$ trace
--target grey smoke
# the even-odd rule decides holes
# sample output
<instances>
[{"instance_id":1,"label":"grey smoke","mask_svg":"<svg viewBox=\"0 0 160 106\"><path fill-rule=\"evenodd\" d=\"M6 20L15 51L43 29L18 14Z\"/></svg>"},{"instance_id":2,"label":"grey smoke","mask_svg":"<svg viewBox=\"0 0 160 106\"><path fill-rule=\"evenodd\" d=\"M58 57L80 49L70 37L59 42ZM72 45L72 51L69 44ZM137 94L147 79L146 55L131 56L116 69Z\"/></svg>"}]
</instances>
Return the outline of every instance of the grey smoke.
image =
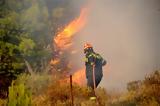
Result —
<instances>
[{"instance_id":1,"label":"grey smoke","mask_svg":"<svg viewBox=\"0 0 160 106\"><path fill-rule=\"evenodd\" d=\"M78 55L72 57L78 67L84 67L83 56L83 45L85 41L90 42L94 46L94 50L99 53L108 61L108 65L104 69L104 76L102 81L100 85L110 90L116 89L125 90L127 82L135 80L139 80L144 78L148 74L155 70L160 68L160 10L159 12L160 6L160 0L90 0L91 4L90 11L87 24L83 30L75 38L75 44L79 50Z\"/></svg>"}]
</instances>

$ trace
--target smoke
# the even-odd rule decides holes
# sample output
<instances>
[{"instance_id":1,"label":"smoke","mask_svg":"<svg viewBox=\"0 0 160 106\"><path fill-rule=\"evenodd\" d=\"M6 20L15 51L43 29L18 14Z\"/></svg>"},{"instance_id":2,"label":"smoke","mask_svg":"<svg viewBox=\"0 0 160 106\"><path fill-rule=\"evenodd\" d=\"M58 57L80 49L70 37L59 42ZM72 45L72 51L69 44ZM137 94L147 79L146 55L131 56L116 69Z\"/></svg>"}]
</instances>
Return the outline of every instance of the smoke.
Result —
<instances>
[{"instance_id":1,"label":"smoke","mask_svg":"<svg viewBox=\"0 0 160 106\"><path fill-rule=\"evenodd\" d=\"M160 68L160 45L159 41L160 37L160 13L159 8L160 10L160 4L159 0L91 0L90 12L88 15L88 19L87 24L83 30L74 38L76 47L78 50L80 52L72 57L78 68L84 67L84 63L83 58L84 58L83 51L83 44L86 42L90 42L93 46L95 51L99 53L108 61L108 65L104 67L104 76L100 85L110 90L114 89L125 90L127 82L134 80L139 80L144 78L148 74L155 70ZM77 5L79 1L77 1L74 5Z\"/></svg>"}]
</instances>

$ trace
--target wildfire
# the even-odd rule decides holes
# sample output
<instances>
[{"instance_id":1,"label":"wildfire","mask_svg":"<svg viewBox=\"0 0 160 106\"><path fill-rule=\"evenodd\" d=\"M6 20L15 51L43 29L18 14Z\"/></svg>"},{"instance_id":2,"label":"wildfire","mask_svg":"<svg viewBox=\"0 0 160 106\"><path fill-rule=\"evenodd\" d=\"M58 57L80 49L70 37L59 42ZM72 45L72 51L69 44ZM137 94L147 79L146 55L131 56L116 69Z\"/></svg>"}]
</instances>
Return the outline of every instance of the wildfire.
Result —
<instances>
[{"instance_id":1,"label":"wildfire","mask_svg":"<svg viewBox=\"0 0 160 106\"><path fill-rule=\"evenodd\" d=\"M71 46L73 43L72 39L74 35L78 32L85 26L86 22L87 15L88 11L88 8L83 8L80 13L79 17L78 17L72 21L58 34L54 37L53 42L54 40L55 52L56 56L52 59L50 63L55 66L59 65L60 63L62 67L62 68L66 68L66 67L70 69L71 69L74 64L73 64L67 59L69 58L65 58L66 57L70 57L70 55L72 55L78 52L76 51L78 50L72 50ZM85 70L83 69L81 69L77 71L73 74L73 83L75 83L79 85L84 85L85 83ZM64 83L69 82L69 81L68 77L62 79L61 78L60 83ZM65 57L63 58L60 57ZM68 60L64 60L66 59Z\"/></svg>"},{"instance_id":2,"label":"wildfire","mask_svg":"<svg viewBox=\"0 0 160 106\"><path fill-rule=\"evenodd\" d=\"M77 71L72 75L73 83L76 84L77 84L82 86L86 84L85 71L85 69L83 68ZM69 77L66 77L68 78L62 79L59 81L61 84L67 83L71 82L70 81Z\"/></svg>"},{"instance_id":3,"label":"wildfire","mask_svg":"<svg viewBox=\"0 0 160 106\"><path fill-rule=\"evenodd\" d=\"M86 22L87 12L87 8L83 8L81 11L80 16L67 25L62 32L60 32L56 37L55 35L54 41L57 48L62 50L66 49L71 46L73 42L72 43L72 38L74 34L81 30L84 26Z\"/></svg>"},{"instance_id":4,"label":"wildfire","mask_svg":"<svg viewBox=\"0 0 160 106\"><path fill-rule=\"evenodd\" d=\"M73 74L73 82L79 85L84 85L86 82L85 73L85 69L83 68L77 71Z\"/></svg>"}]
</instances>

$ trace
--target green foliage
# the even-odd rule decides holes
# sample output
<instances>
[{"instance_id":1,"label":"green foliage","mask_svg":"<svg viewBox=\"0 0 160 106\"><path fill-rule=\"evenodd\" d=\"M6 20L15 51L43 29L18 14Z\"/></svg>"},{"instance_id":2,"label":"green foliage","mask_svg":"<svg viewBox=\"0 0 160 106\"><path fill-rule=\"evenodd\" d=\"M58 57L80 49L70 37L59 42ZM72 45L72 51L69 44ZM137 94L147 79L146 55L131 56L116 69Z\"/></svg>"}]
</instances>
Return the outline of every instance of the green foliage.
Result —
<instances>
[{"instance_id":1,"label":"green foliage","mask_svg":"<svg viewBox=\"0 0 160 106\"><path fill-rule=\"evenodd\" d=\"M48 87L48 86L52 81L51 75L49 75L45 73L37 74L33 73L30 75L26 74L22 74L16 79L15 84L19 84L24 83L26 87L26 88L31 90L33 95L36 96L44 93L44 92Z\"/></svg>"},{"instance_id":2,"label":"green foliage","mask_svg":"<svg viewBox=\"0 0 160 106\"><path fill-rule=\"evenodd\" d=\"M19 41L20 42L19 38L20 34L22 34L21 26L18 22L19 18L19 14L14 11L10 10L10 8L6 5L8 4L4 4L1 8L0 6L1 13L0 11L0 83L1 87L0 90L0 95L6 94L4 93L2 92L8 92L7 91L8 87L9 86L11 81L16 78L16 76L20 73L21 73L23 66L23 61L20 57L18 46Z\"/></svg>"},{"instance_id":3,"label":"green foliage","mask_svg":"<svg viewBox=\"0 0 160 106\"><path fill-rule=\"evenodd\" d=\"M38 72L43 71L47 67L49 62L52 57L52 45L53 33L51 33L52 28L53 29L55 33L56 31L59 26L64 24L63 20L66 15L64 15L64 10L67 11L64 7L56 6L51 9L51 12L53 9L55 16L56 17L49 17L53 15L51 14L53 13L49 13L48 7L46 3L46 1L40 0L35 1L29 0L20 0L22 1L14 0L3 0L0 4L0 84L3 86L0 88L0 92L6 90L6 93L3 93L6 95L8 87L13 79L15 79L26 68L24 60L27 60L30 64L34 71ZM58 19L62 19L57 24ZM54 23L54 30L52 27Z\"/></svg>"},{"instance_id":4,"label":"green foliage","mask_svg":"<svg viewBox=\"0 0 160 106\"><path fill-rule=\"evenodd\" d=\"M0 98L0 106L29 106L34 105L32 106L36 105L37 101L41 100L42 102L43 100L43 96L41 95L45 94L45 91L47 91L48 87L52 81L51 75L49 75L45 73L37 74L33 73L32 75L22 74L19 75L17 79L13 81L11 86L9 88L9 92L8 99L1 100ZM32 101L33 100L31 99L36 100L36 104L35 101ZM41 106L45 106L47 105L43 105ZM38 100L34 99L37 98Z\"/></svg>"},{"instance_id":5,"label":"green foliage","mask_svg":"<svg viewBox=\"0 0 160 106\"><path fill-rule=\"evenodd\" d=\"M21 62L22 63L23 63L21 59L17 56L19 51L18 46L19 41L20 43L19 37L21 33L22 32L18 33L20 31L21 31L19 23L17 23L18 17L17 19L18 15L18 14L14 13L16 12L12 12L8 14L7 14L5 18L0 19L0 27L2 27L0 31L0 60L1 58L0 66L0 71L1 71L0 73L4 73L9 76L15 76L13 75L16 71L14 70L18 70L22 68ZM19 66L18 64L19 62Z\"/></svg>"},{"instance_id":6,"label":"green foliage","mask_svg":"<svg viewBox=\"0 0 160 106\"><path fill-rule=\"evenodd\" d=\"M19 45L19 49L21 50L25 57L26 56L31 55L32 51L35 46L35 42L34 44L33 40L25 38L22 38L22 40Z\"/></svg>"},{"instance_id":7,"label":"green foliage","mask_svg":"<svg viewBox=\"0 0 160 106\"><path fill-rule=\"evenodd\" d=\"M8 104L8 106L31 106L31 92L27 89L26 88L24 84L25 83L17 84L19 85L14 85L14 81L11 86L9 88Z\"/></svg>"},{"instance_id":8,"label":"green foliage","mask_svg":"<svg viewBox=\"0 0 160 106\"><path fill-rule=\"evenodd\" d=\"M24 72L25 68L25 64L24 60L26 60L31 64L34 69L38 71L42 71L47 65L47 64L51 57L51 50L49 45L51 44L52 38L49 27L50 27L48 17L48 11L46 7L43 2L44 1L38 0L39 1L25 0L20 0L22 1L14 0L10 1L8 0L4 0L4 2L1 2L0 7L0 85L2 85L1 89L0 87L0 95L2 90L7 92L8 87L14 78L15 79L20 73Z\"/></svg>"},{"instance_id":9,"label":"green foliage","mask_svg":"<svg viewBox=\"0 0 160 106\"><path fill-rule=\"evenodd\" d=\"M21 19L23 24L24 29L27 30L28 33L27 38L30 38L30 41L26 41L21 45L20 45L22 49L23 47L22 45L26 45L26 42L31 48L31 44L33 49L34 48L35 49L28 50L28 54L25 50L22 52L30 55L27 55L25 54L25 58L31 65L34 71L39 72L45 70L46 67L51 58L52 50L51 51L52 39L53 35L51 35L50 28L51 27L49 23L50 23L49 17L48 15L48 11L44 3L44 1L39 0L32 2L30 0L31 5L26 9L25 9L21 15ZM30 43L30 44L27 43L31 42Z\"/></svg>"}]
</instances>

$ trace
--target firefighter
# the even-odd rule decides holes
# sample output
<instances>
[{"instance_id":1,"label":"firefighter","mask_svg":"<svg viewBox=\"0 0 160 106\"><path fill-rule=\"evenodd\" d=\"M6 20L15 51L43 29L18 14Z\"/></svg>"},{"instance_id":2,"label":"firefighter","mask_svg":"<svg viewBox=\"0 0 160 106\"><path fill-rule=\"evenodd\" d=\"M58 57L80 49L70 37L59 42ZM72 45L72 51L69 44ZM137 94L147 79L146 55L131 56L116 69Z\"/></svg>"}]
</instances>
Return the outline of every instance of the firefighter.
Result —
<instances>
[{"instance_id":1,"label":"firefighter","mask_svg":"<svg viewBox=\"0 0 160 106\"><path fill-rule=\"evenodd\" d=\"M97 87L99 84L103 76L103 72L102 68L106 63L106 62L101 56L101 55L95 52L94 51L92 45L88 43L87 42L84 46L85 62L86 70L87 86L91 87L93 89L97 88ZM94 74L93 72L94 70Z\"/></svg>"}]
</instances>

